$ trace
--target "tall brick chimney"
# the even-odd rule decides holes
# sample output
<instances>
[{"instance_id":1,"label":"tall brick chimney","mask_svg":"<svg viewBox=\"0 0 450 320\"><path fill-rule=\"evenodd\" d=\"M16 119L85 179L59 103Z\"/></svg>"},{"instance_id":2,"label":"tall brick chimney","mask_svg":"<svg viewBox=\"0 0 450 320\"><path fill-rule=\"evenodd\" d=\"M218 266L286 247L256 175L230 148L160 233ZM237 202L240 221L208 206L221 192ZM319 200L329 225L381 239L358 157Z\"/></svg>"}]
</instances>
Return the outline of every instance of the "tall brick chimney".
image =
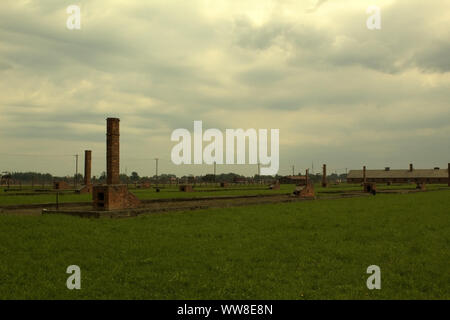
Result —
<instances>
[{"instance_id":1,"label":"tall brick chimney","mask_svg":"<svg viewBox=\"0 0 450 320\"><path fill-rule=\"evenodd\" d=\"M119 130L120 119L116 118L107 118L107 184L120 184L119 174L120 148L119 143L119 139L120 135Z\"/></svg>"},{"instance_id":2,"label":"tall brick chimney","mask_svg":"<svg viewBox=\"0 0 450 320\"><path fill-rule=\"evenodd\" d=\"M327 177L326 164L323 164L323 168L322 181L322 187L327 187Z\"/></svg>"},{"instance_id":3,"label":"tall brick chimney","mask_svg":"<svg viewBox=\"0 0 450 320\"><path fill-rule=\"evenodd\" d=\"M413 166L412 162L409 166L409 171L412 172L413 170Z\"/></svg>"},{"instance_id":4,"label":"tall brick chimney","mask_svg":"<svg viewBox=\"0 0 450 320\"><path fill-rule=\"evenodd\" d=\"M366 183L366 166L363 166L363 183Z\"/></svg>"},{"instance_id":5,"label":"tall brick chimney","mask_svg":"<svg viewBox=\"0 0 450 320\"><path fill-rule=\"evenodd\" d=\"M89 150L85 150L85 159L84 178L84 185L88 186L91 185L91 156L92 152Z\"/></svg>"}]
</instances>

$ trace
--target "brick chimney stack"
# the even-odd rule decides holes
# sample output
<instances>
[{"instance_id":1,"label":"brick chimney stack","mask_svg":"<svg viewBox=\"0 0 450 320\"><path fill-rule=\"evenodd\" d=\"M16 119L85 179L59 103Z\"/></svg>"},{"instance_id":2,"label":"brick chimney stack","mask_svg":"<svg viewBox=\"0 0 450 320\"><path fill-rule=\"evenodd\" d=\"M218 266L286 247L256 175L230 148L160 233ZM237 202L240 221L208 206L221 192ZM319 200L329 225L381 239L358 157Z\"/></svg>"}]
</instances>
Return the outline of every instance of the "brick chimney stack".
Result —
<instances>
[{"instance_id":1,"label":"brick chimney stack","mask_svg":"<svg viewBox=\"0 0 450 320\"><path fill-rule=\"evenodd\" d=\"M322 181L322 187L327 187L327 175L326 164L323 164L323 168Z\"/></svg>"},{"instance_id":2,"label":"brick chimney stack","mask_svg":"<svg viewBox=\"0 0 450 320\"><path fill-rule=\"evenodd\" d=\"M409 167L409 171L412 172L413 170L413 164L410 164Z\"/></svg>"},{"instance_id":3,"label":"brick chimney stack","mask_svg":"<svg viewBox=\"0 0 450 320\"><path fill-rule=\"evenodd\" d=\"M84 185L88 186L91 185L91 156L92 152L89 150L85 150L85 159L84 178Z\"/></svg>"},{"instance_id":4,"label":"brick chimney stack","mask_svg":"<svg viewBox=\"0 0 450 320\"><path fill-rule=\"evenodd\" d=\"M363 166L363 183L366 183L366 166Z\"/></svg>"},{"instance_id":5,"label":"brick chimney stack","mask_svg":"<svg viewBox=\"0 0 450 320\"><path fill-rule=\"evenodd\" d=\"M120 158L120 152L119 139L120 135L119 131L120 119L116 118L107 118L107 184L120 184L119 173L120 168L119 164Z\"/></svg>"}]
</instances>

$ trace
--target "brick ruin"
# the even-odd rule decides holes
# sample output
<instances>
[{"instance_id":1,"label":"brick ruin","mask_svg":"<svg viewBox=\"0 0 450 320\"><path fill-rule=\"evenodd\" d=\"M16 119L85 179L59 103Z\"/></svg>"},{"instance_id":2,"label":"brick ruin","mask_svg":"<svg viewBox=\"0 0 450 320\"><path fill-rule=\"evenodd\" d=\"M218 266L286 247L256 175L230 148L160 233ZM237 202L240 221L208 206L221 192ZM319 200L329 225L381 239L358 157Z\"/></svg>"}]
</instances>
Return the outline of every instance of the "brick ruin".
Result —
<instances>
[{"instance_id":1,"label":"brick ruin","mask_svg":"<svg viewBox=\"0 0 450 320\"><path fill-rule=\"evenodd\" d=\"M280 190L280 181L278 180L276 180L275 183L270 185L269 188L271 190Z\"/></svg>"},{"instance_id":2,"label":"brick ruin","mask_svg":"<svg viewBox=\"0 0 450 320\"><path fill-rule=\"evenodd\" d=\"M306 175L305 185L303 186L297 186L294 191L293 195L300 198L309 199L315 199L315 192L313 184L309 179L309 171L307 168L306 172L305 177Z\"/></svg>"},{"instance_id":3,"label":"brick ruin","mask_svg":"<svg viewBox=\"0 0 450 320\"><path fill-rule=\"evenodd\" d=\"M416 188L416 189L424 191L426 190L426 184L422 182L418 182Z\"/></svg>"},{"instance_id":4,"label":"brick ruin","mask_svg":"<svg viewBox=\"0 0 450 320\"><path fill-rule=\"evenodd\" d=\"M140 200L130 192L125 184L120 184L119 174L120 166L120 144L119 146L120 132L119 127L120 119L116 118L107 118L107 137L106 141L107 145L107 153L106 157L107 165L107 184L94 186L93 189L93 205L95 210L115 210L140 207L141 203Z\"/></svg>"},{"instance_id":5,"label":"brick ruin","mask_svg":"<svg viewBox=\"0 0 450 320\"><path fill-rule=\"evenodd\" d=\"M327 176L326 164L323 164L322 182L322 187L328 187Z\"/></svg>"},{"instance_id":6,"label":"brick ruin","mask_svg":"<svg viewBox=\"0 0 450 320\"><path fill-rule=\"evenodd\" d=\"M90 150L85 150L85 157L84 178L84 186L78 191L81 193L92 193L93 189L93 188L91 180L92 157L92 151Z\"/></svg>"},{"instance_id":7,"label":"brick ruin","mask_svg":"<svg viewBox=\"0 0 450 320\"><path fill-rule=\"evenodd\" d=\"M366 175L366 166L363 166L363 190L365 193L369 193L376 194L377 189L376 187L376 183L372 182L367 182Z\"/></svg>"},{"instance_id":8,"label":"brick ruin","mask_svg":"<svg viewBox=\"0 0 450 320\"><path fill-rule=\"evenodd\" d=\"M375 194L377 190L376 183L371 182L367 182L363 184L363 191L366 193L370 193Z\"/></svg>"},{"instance_id":9,"label":"brick ruin","mask_svg":"<svg viewBox=\"0 0 450 320\"><path fill-rule=\"evenodd\" d=\"M63 181L54 181L53 184L53 188L56 190L65 190L70 189L70 185L67 182Z\"/></svg>"},{"instance_id":10,"label":"brick ruin","mask_svg":"<svg viewBox=\"0 0 450 320\"><path fill-rule=\"evenodd\" d=\"M150 189L152 187L150 182L147 181L139 184L135 184L135 187L138 189Z\"/></svg>"},{"instance_id":11,"label":"brick ruin","mask_svg":"<svg viewBox=\"0 0 450 320\"><path fill-rule=\"evenodd\" d=\"M92 156L92 151L88 150L86 150L85 153L85 163L84 180L84 184L87 185L91 185L91 174Z\"/></svg>"},{"instance_id":12,"label":"brick ruin","mask_svg":"<svg viewBox=\"0 0 450 320\"><path fill-rule=\"evenodd\" d=\"M366 166L363 166L363 183L364 185L367 181L366 180Z\"/></svg>"},{"instance_id":13,"label":"brick ruin","mask_svg":"<svg viewBox=\"0 0 450 320\"><path fill-rule=\"evenodd\" d=\"M192 185L180 185L179 187L179 191L184 192L193 192L193 188Z\"/></svg>"}]
</instances>

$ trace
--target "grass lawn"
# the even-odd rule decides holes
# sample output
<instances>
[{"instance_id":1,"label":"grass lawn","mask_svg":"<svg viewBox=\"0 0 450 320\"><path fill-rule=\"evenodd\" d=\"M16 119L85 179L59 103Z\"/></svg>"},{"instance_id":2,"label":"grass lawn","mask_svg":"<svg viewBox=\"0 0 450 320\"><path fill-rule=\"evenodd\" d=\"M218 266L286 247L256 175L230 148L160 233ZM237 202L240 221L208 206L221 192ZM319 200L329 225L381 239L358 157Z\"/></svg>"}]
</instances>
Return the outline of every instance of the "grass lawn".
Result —
<instances>
[{"instance_id":1,"label":"grass lawn","mask_svg":"<svg viewBox=\"0 0 450 320\"><path fill-rule=\"evenodd\" d=\"M130 188L130 191L136 195L140 200L161 199L184 198L189 198L217 196L250 195L279 194L291 193L295 187L294 185L281 185L280 190L269 190L267 186L254 186L250 188L245 186L239 187L232 187L228 190L215 187L215 188L209 187L211 188L200 187L196 188L197 192L180 192L176 187L161 189L161 192L156 192L154 188L148 189L136 189ZM24 195L17 194L15 195L11 195L7 193L0 193L0 205L33 204L52 203L56 203L56 194L46 194ZM89 194L79 194L64 192L59 194L59 199L60 203L71 202L87 202L92 200L92 196Z\"/></svg>"},{"instance_id":2,"label":"grass lawn","mask_svg":"<svg viewBox=\"0 0 450 320\"><path fill-rule=\"evenodd\" d=\"M65 299L277 299L424 299L450 299L450 190L425 193L316 201L148 215L129 219L84 219L66 216L25 217L21 216L0 216L0 299ZM73 264L80 266L82 275L81 290L70 291L66 287L66 267ZM367 267L374 264L381 267L382 290L369 291L366 287Z\"/></svg>"},{"instance_id":3,"label":"grass lawn","mask_svg":"<svg viewBox=\"0 0 450 320\"><path fill-rule=\"evenodd\" d=\"M215 187L196 187L197 192L181 192L175 187L168 187L161 189L161 192L156 192L153 188L149 189L133 189L130 184L130 191L136 195L140 200L160 199L187 198L218 196L253 195L280 194L292 193L296 185L282 184L280 190L269 190L267 186L231 186L228 190ZM0 205L35 204L52 203L56 202L56 194L17 195L13 195L0 191ZM338 185L333 185L323 189L320 185L315 185L315 190L318 195L328 195L334 192L353 191L361 191L362 187L357 184L342 184ZM88 202L92 200L91 194L78 194L67 192L59 193L59 199L60 203L75 202ZM399 189L413 189L417 186L414 184L405 184L403 185L379 185L378 190ZM446 185L427 185L427 190L433 190L444 187Z\"/></svg>"}]
</instances>

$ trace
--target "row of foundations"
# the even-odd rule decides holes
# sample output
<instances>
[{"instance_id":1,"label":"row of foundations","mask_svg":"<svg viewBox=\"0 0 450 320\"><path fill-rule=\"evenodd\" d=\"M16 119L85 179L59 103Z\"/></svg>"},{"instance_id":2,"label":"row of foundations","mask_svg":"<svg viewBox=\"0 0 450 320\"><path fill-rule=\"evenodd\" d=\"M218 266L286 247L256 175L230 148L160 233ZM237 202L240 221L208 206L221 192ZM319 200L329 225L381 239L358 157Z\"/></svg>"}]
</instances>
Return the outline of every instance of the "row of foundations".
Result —
<instances>
[{"instance_id":1,"label":"row of foundations","mask_svg":"<svg viewBox=\"0 0 450 320\"><path fill-rule=\"evenodd\" d=\"M79 191L81 193L92 193L94 210L99 211L103 211L127 209L137 208L142 205L140 200L128 190L127 184L121 184L119 176L120 171L120 119L116 118L107 118L106 147L106 163L107 171L106 184L93 186L91 179L92 155L92 150L85 150L84 185ZM315 192L313 184L309 179L309 170L306 170L306 180L304 185L297 185L292 195L296 197L307 199L315 199ZM364 166L362 182L363 192L376 194L377 187L375 182L368 182L366 178L366 166ZM323 168L321 186L325 188L329 186L327 179L327 166L323 163ZM64 182L60 181L54 184L55 189L64 189L68 188L68 184ZM183 192L193 192L192 185L180 185L179 189ZM268 188L279 191L281 182L277 181ZM425 190L425 183L418 181L418 189ZM450 163L448 164L449 174L449 187L450 185ZM226 183L222 183L220 187L226 187ZM412 164L409 170L413 170Z\"/></svg>"}]
</instances>

